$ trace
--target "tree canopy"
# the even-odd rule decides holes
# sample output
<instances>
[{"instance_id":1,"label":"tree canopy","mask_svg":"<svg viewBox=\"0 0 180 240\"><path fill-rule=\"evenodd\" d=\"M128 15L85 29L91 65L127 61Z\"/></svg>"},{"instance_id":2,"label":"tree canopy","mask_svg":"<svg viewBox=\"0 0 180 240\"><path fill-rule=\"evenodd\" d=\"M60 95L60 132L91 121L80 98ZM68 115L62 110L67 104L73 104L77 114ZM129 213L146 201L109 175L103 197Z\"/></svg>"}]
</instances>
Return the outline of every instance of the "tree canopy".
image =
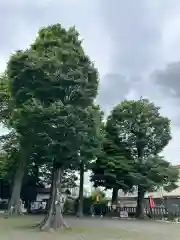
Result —
<instances>
[{"instance_id":1,"label":"tree canopy","mask_svg":"<svg viewBox=\"0 0 180 240\"><path fill-rule=\"evenodd\" d=\"M39 136L48 139L50 148L56 153L57 161L66 161L72 157L68 155L77 153L82 137L78 132L83 128L83 119L86 115L85 109L88 105L92 104L93 100L97 93L98 81L98 75L96 70L83 50L81 46L81 42L78 38L78 32L73 28L66 30L59 24L41 29L37 38L28 51L19 51L10 59L7 72L8 74L12 98L16 107L13 112L12 117L12 123L16 129L21 135L33 138ZM57 157L57 151L61 157Z\"/></svg>"},{"instance_id":2,"label":"tree canopy","mask_svg":"<svg viewBox=\"0 0 180 240\"><path fill-rule=\"evenodd\" d=\"M97 92L99 82L98 77L98 72L82 48L82 42L78 39L79 35L75 28L64 29L60 24L55 24L41 29L37 37L28 50L16 52L9 61L7 67L7 72L11 96L14 107L11 114L10 123L16 130L20 137L21 150L26 149L26 154L31 151L35 144L42 144L47 148L52 161L53 173L51 204L54 206L57 192L56 190L63 172L61 172L76 165L81 147L84 143L84 137L87 126L86 120L89 116L88 108L92 105ZM53 218L52 212L53 206L50 210L49 218ZM52 221L48 220L45 225L49 225Z\"/></svg>"},{"instance_id":3,"label":"tree canopy","mask_svg":"<svg viewBox=\"0 0 180 240\"><path fill-rule=\"evenodd\" d=\"M178 172L166 161L158 155L161 152L171 139L170 124L170 120L167 118L160 115L160 109L147 99L136 100L123 101L113 109L107 120L105 127L105 137L103 153L101 157L96 162L94 166L92 179L96 185L104 186L110 188L122 189L126 191L132 190L133 186L138 186L138 202L140 201L141 209L142 211L142 201L144 197L144 192L157 189L161 184L168 188L172 188L176 187L176 182L178 178Z\"/></svg>"}]
</instances>

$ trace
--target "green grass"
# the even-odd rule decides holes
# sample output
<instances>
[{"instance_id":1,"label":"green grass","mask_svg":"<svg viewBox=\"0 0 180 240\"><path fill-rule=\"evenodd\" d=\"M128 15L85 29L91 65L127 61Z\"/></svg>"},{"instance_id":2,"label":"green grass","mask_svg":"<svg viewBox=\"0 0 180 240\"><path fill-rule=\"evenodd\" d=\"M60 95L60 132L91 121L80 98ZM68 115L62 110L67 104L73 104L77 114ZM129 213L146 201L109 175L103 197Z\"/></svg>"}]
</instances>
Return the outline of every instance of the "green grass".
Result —
<instances>
[{"instance_id":1,"label":"green grass","mask_svg":"<svg viewBox=\"0 0 180 240\"><path fill-rule=\"evenodd\" d=\"M118 239L128 239L130 238L126 238L128 232L118 229L115 231L112 229L101 229L97 227L79 226L77 226L73 227L71 231L65 230L59 230L56 232L51 233L38 231L34 226L42 220L42 218L38 216L27 216L13 217L8 219L4 219L2 215L0 218L0 240L10 239L17 240L25 239L28 240L47 240L52 239L54 240L59 239L60 235L62 240L82 240L86 239L88 240L95 239L93 240Z\"/></svg>"},{"instance_id":2,"label":"green grass","mask_svg":"<svg viewBox=\"0 0 180 240\"><path fill-rule=\"evenodd\" d=\"M115 222L117 225L117 227L114 227L114 223L110 220L103 221L99 219L94 221L93 219L82 221L77 220L76 218L67 220L74 224L72 227L72 231L60 230L56 232L52 233L42 232L38 231L34 226L42 220L42 216L27 216L13 217L8 219L4 219L0 214L0 240L35 240L51 240L51 239L55 240L59 239L68 240L159 240L164 238L160 235L154 232L146 232L141 230L136 231L131 229L132 222L127 223L127 229L121 229L121 221ZM165 239L170 240L176 240L180 238L174 238L170 234L171 238L165 238ZM141 222L135 222L136 226L140 226ZM107 223L111 223L108 226ZM113 227L106 227L111 226ZM167 226L164 227L167 228Z\"/></svg>"}]
</instances>

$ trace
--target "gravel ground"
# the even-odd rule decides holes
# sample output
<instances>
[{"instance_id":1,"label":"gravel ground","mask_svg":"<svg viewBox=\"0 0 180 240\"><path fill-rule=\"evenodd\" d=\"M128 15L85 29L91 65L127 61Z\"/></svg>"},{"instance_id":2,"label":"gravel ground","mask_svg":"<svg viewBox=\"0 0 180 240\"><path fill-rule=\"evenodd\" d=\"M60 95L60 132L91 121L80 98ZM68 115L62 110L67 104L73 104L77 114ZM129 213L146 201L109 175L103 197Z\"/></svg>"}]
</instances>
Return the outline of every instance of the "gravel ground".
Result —
<instances>
[{"instance_id":1,"label":"gravel ground","mask_svg":"<svg viewBox=\"0 0 180 240\"><path fill-rule=\"evenodd\" d=\"M127 220L110 219L92 218L83 218L82 220L75 218L66 218L67 222L72 226L72 231L65 231L61 230L55 233L51 233L39 232L36 229L32 228L32 225L38 223L41 219L41 217L27 216L23 216L18 218L6 219L0 218L0 240L52 240L60 239L67 240L180 240L180 225L178 224L149 221Z\"/></svg>"}]
</instances>

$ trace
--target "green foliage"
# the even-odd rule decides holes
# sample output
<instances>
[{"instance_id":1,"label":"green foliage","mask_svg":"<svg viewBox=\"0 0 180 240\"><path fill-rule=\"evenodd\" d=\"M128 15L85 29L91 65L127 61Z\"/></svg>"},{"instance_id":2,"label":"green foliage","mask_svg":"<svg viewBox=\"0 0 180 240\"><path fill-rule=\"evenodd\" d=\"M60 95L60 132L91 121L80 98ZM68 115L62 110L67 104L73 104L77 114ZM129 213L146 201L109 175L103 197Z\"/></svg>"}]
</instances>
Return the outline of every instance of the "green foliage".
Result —
<instances>
[{"instance_id":1,"label":"green foliage","mask_svg":"<svg viewBox=\"0 0 180 240\"><path fill-rule=\"evenodd\" d=\"M179 177L179 171L173 167L170 163L164 160L163 157L159 156L149 156L144 164L141 165L140 173L135 170L134 173L132 173L135 185L139 185L144 191L157 191L159 187L163 186L165 190L170 191L171 191L176 188L177 188L177 181Z\"/></svg>"},{"instance_id":2,"label":"green foliage","mask_svg":"<svg viewBox=\"0 0 180 240\"><path fill-rule=\"evenodd\" d=\"M4 178L5 174L6 176L7 170L7 156L6 152L2 151L0 153L0 179Z\"/></svg>"},{"instance_id":3,"label":"green foliage","mask_svg":"<svg viewBox=\"0 0 180 240\"><path fill-rule=\"evenodd\" d=\"M119 141L115 132L114 131L114 125L110 125L108 120L104 127L103 134L103 145L101 153L97 159L92 165L92 171L93 173L91 177L91 181L93 181L95 187L102 186L108 189L114 188L118 189L122 189L126 191L131 189L133 184L132 181L132 177L130 174L133 168L133 160L130 152L128 148L123 143Z\"/></svg>"},{"instance_id":4,"label":"green foliage","mask_svg":"<svg viewBox=\"0 0 180 240\"><path fill-rule=\"evenodd\" d=\"M49 159L59 166L63 166L65 169L71 166L73 162L78 158L78 152L84 140L83 137L84 127L85 129L84 119L88 117L88 112L86 108L93 103L93 99L96 97L98 85L98 74L96 70L81 46L81 42L78 38L78 33L73 27L67 30L62 28L60 24L56 24L39 30L38 36L35 41L28 50L18 52L12 56L8 64L7 72L11 96L15 107L12 113L10 124L15 128L17 132L25 138L31 139L31 145L40 145L47 148Z\"/></svg>"},{"instance_id":5,"label":"green foliage","mask_svg":"<svg viewBox=\"0 0 180 240\"><path fill-rule=\"evenodd\" d=\"M10 82L12 96L15 100L16 104L20 106L33 98L38 100L45 105L49 105L52 103L60 101L65 105L81 106L84 105L85 107L91 104L97 93L98 81L98 75L96 70L93 65L85 54L81 45L81 42L78 38L78 33L73 27L66 30L59 24L46 27L40 30L36 39L29 50L25 51L19 51L13 56L9 62L7 71L11 81Z\"/></svg>"},{"instance_id":6,"label":"green foliage","mask_svg":"<svg viewBox=\"0 0 180 240\"><path fill-rule=\"evenodd\" d=\"M154 105L153 103L146 99L141 99L137 101L132 100L130 101L124 101L115 107L107 120L105 127L105 137L103 147L103 153L101 157L97 159L97 160L93 167L93 172L92 179L96 186L103 186L107 188L120 188L126 191L132 190L134 185L139 186L143 191L156 190L159 186L164 185L166 189L170 189L176 187L176 182L178 178L178 172L171 167L171 165L158 155L168 143L171 139L170 130L170 123L169 119L160 115L159 108Z\"/></svg>"},{"instance_id":7,"label":"green foliage","mask_svg":"<svg viewBox=\"0 0 180 240\"><path fill-rule=\"evenodd\" d=\"M68 189L73 188L77 186L77 182L78 178L76 171L73 169L66 169L64 172L64 173L61 180L61 187L64 189ZM39 177L42 181L44 183L48 185L51 184L52 180L52 169L53 165L48 163L49 164L46 164L40 165L39 170Z\"/></svg>"},{"instance_id":8,"label":"green foliage","mask_svg":"<svg viewBox=\"0 0 180 240\"><path fill-rule=\"evenodd\" d=\"M98 203L102 204L107 202L106 198L106 194L102 191L99 191L98 196L99 194L99 202ZM97 203L97 193L98 192L94 191L92 193L91 199L92 198L93 203Z\"/></svg>"},{"instance_id":9,"label":"green foliage","mask_svg":"<svg viewBox=\"0 0 180 240\"><path fill-rule=\"evenodd\" d=\"M16 133L12 131L9 134L1 136L0 139L1 143L1 147L0 152L1 150L0 159L0 163L1 161L0 168L0 178L1 178L10 182L11 182L14 176L15 171L16 171L19 155L19 146L18 137Z\"/></svg>"},{"instance_id":10,"label":"green foliage","mask_svg":"<svg viewBox=\"0 0 180 240\"><path fill-rule=\"evenodd\" d=\"M162 163L158 157L153 157L160 153L163 149L168 143L171 138L170 131L170 123L169 119L161 116L158 108L153 103L146 99L141 99L137 101L124 101L120 104L114 108L111 114L108 119L108 124L113 130L117 139L127 148L128 148L134 160L134 165L132 171L133 176L132 177L134 184L143 187L144 190L148 190L149 187L155 185L156 178L153 179L154 175L150 173L156 158L156 164L162 166Z\"/></svg>"},{"instance_id":11,"label":"green foliage","mask_svg":"<svg viewBox=\"0 0 180 240\"><path fill-rule=\"evenodd\" d=\"M147 99L141 99L137 101L132 100L130 101L124 101L118 105L114 108L111 114L108 118L108 122L110 126L114 126L114 131L116 135L120 142L125 143L131 150L133 156L136 161L139 157L139 155L143 154L143 156L148 156L152 154L155 155L161 152L166 145L168 144L171 139L170 125L170 121L168 118L161 116L159 111L160 109Z\"/></svg>"},{"instance_id":12,"label":"green foliage","mask_svg":"<svg viewBox=\"0 0 180 240\"><path fill-rule=\"evenodd\" d=\"M83 130L82 128L82 137L83 137L79 152L79 158L81 164L82 162L86 171L90 166L93 160L97 158L97 157L100 153L102 149L102 140L103 138L100 127L102 123L102 113L100 110L99 106L91 105L93 106L90 106L86 109L87 113L84 119L84 122L85 126Z\"/></svg>"},{"instance_id":13,"label":"green foliage","mask_svg":"<svg viewBox=\"0 0 180 240\"><path fill-rule=\"evenodd\" d=\"M6 74L2 74L0 77L0 122L4 124L7 128L7 123L9 118L12 107L10 95L8 91L8 79Z\"/></svg>"}]
</instances>

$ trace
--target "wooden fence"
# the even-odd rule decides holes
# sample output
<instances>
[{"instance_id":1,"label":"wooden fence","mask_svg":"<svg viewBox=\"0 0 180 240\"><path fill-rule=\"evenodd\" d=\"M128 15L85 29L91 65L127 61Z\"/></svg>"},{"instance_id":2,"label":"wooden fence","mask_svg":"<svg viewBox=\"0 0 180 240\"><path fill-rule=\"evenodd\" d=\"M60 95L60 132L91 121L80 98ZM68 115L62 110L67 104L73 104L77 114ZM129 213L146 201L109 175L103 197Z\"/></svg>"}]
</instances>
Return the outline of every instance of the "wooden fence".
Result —
<instances>
[{"instance_id":1,"label":"wooden fence","mask_svg":"<svg viewBox=\"0 0 180 240\"><path fill-rule=\"evenodd\" d=\"M109 217L126 218L126 217L135 218L136 214L136 207L123 207L115 206L117 207L109 206L111 207L98 204L94 204L89 211L89 215L96 215ZM173 211L164 207L156 207L152 209L148 208L145 208L144 211L146 216L151 219L161 220L162 219L166 219L174 221L174 219L176 219L180 220L180 211L177 209ZM46 211L46 209L43 210L41 206L40 208L42 202L35 202L38 204L37 209L32 211L32 213L45 213ZM6 208L7 206L7 204L3 203L4 204L0 204L0 208L1 210ZM75 215L77 213L72 209L70 213L71 214ZM67 212L64 213L67 214Z\"/></svg>"},{"instance_id":2,"label":"wooden fence","mask_svg":"<svg viewBox=\"0 0 180 240\"><path fill-rule=\"evenodd\" d=\"M96 209L98 209L98 205L94 205L93 207L94 215L98 215L116 217L129 217L134 218L136 214L136 207L102 207L101 211L98 211L97 213ZM152 209L148 208L144 208L145 214L148 218L155 219L161 219L168 218L168 214L169 214L167 209L163 207L156 207ZM180 212L176 212L172 214L176 217L180 217Z\"/></svg>"}]
</instances>

